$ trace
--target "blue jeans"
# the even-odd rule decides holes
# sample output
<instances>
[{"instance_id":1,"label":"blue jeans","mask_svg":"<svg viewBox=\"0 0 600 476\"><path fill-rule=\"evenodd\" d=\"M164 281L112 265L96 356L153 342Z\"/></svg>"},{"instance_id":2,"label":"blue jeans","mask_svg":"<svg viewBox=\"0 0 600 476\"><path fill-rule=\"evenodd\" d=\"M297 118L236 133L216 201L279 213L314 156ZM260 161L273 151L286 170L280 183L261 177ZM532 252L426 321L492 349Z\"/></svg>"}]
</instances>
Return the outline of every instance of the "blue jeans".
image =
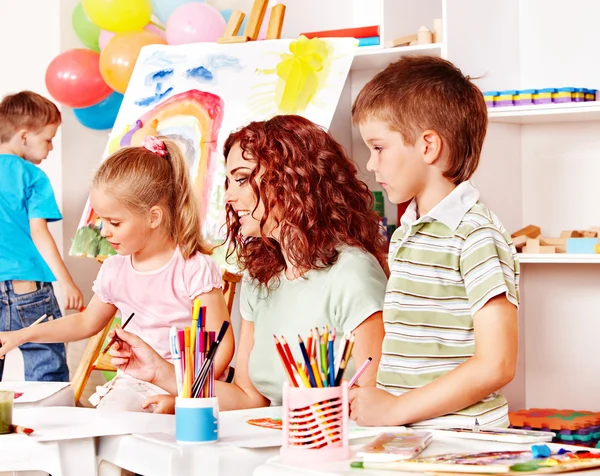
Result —
<instances>
[{"instance_id":1,"label":"blue jeans","mask_svg":"<svg viewBox=\"0 0 600 476\"><path fill-rule=\"evenodd\" d=\"M12 281L0 281L0 331L12 331L21 329L30 325L45 313L49 319L59 319L62 315L55 296L52 284L40 282L36 283L37 290L24 294L15 294L13 288ZM66 361L65 345L61 343L48 344L34 343L26 343L20 347L24 361L25 381L69 381L69 373ZM3 361L0 365L0 382L2 378Z\"/></svg>"}]
</instances>

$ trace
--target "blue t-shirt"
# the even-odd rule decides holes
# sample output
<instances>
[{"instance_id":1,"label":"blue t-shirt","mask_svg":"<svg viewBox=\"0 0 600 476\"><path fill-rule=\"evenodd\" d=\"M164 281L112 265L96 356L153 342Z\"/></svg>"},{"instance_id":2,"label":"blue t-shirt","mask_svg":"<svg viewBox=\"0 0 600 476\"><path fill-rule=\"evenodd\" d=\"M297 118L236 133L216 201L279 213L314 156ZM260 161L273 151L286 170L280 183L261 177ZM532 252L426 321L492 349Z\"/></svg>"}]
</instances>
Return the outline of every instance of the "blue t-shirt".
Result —
<instances>
[{"instance_id":1,"label":"blue t-shirt","mask_svg":"<svg viewBox=\"0 0 600 476\"><path fill-rule=\"evenodd\" d=\"M17 156L10 154L0 154L0 281L15 280L22 280L48 282L55 282L55 277L37 249L32 239L29 220L36 218L45 219L49 222L62 219L50 182L46 174L39 168L33 164Z\"/></svg>"}]
</instances>

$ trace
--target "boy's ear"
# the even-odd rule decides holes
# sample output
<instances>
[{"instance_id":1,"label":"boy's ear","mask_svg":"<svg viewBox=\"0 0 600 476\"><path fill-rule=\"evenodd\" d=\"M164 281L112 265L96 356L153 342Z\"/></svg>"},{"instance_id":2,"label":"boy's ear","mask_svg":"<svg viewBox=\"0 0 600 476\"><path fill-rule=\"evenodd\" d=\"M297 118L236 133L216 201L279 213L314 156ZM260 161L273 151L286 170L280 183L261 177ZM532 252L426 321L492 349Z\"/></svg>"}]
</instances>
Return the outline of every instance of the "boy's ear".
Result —
<instances>
[{"instance_id":1,"label":"boy's ear","mask_svg":"<svg viewBox=\"0 0 600 476\"><path fill-rule=\"evenodd\" d=\"M163 212L162 208L158 206L155 206L151 208L150 213L150 227L154 229L155 228L159 228L157 227L161 224L163 217Z\"/></svg>"},{"instance_id":2,"label":"boy's ear","mask_svg":"<svg viewBox=\"0 0 600 476\"><path fill-rule=\"evenodd\" d=\"M434 165L441 155L443 146L443 141L440 135L436 131L432 130L427 130L423 132L421 137L423 150L423 157L425 161L428 165Z\"/></svg>"},{"instance_id":3,"label":"boy's ear","mask_svg":"<svg viewBox=\"0 0 600 476\"><path fill-rule=\"evenodd\" d=\"M30 132L26 129L21 129L16 133L19 142L23 145L27 145L27 137L29 133Z\"/></svg>"}]
</instances>

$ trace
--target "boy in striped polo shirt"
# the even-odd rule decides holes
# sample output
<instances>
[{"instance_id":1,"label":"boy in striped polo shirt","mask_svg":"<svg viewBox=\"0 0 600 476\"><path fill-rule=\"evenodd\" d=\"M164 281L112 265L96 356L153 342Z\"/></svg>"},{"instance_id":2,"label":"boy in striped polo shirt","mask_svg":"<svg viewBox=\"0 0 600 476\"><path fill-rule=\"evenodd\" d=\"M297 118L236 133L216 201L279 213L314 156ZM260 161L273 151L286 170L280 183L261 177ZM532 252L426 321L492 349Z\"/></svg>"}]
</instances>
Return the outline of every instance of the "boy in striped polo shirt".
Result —
<instances>
[{"instance_id":1,"label":"boy in striped polo shirt","mask_svg":"<svg viewBox=\"0 0 600 476\"><path fill-rule=\"evenodd\" d=\"M518 324L517 314L519 265L511 238L495 215L479 201L479 193L469 180L477 168L487 126L487 109L482 93L451 63L438 57L408 56L392 64L369 81L359 94L352 108L353 119L371 152L368 167L394 204L412 200L392 238L389 253L390 276L386 292L383 317L386 331L377 378L377 387L356 389L351 392L351 417L362 425L395 425L414 424L444 426L471 426L477 420L480 425L508 426L506 399L497 392L514 377L517 362Z\"/></svg>"}]
</instances>

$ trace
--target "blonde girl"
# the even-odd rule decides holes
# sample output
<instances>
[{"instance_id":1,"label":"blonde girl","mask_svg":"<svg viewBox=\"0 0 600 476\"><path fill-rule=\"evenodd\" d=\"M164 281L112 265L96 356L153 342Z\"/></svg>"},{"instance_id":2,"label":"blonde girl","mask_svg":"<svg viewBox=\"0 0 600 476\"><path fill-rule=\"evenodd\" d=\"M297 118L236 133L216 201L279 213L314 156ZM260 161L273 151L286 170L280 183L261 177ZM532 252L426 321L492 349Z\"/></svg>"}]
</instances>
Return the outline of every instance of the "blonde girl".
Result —
<instances>
[{"instance_id":1,"label":"blonde girl","mask_svg":"<svg viewBox=\"0 0 600 476\"><path fill-rule=\"evenodd\" d=\"M102 163L93 180L90 197L91 205L101 220L101 232L118 253L104 261L93 287L94 295L85 311L58 320L12 332L0 333L0 357L12 349L27 342L70 342L93 336L105 327L118 310L124 318L136 313L126 329L142 337L162 358L170 360L169 330L172 325L181 328L191 323L192 301L198 297L207 309L207 328L216 332L229 317L221 289L221 274L201 236L201 227L197 204L190 181L185 159L174 142L148 136L141 147L130 147L119 150ZM158 388L129 376L125 367L117 377L99 392L100 406L142 412L141 404L147 396L157 393ZM215 370L219 376L228 366L234 351L233 335L230 329L220 348Z\"/></svg>"}]
</instances>

